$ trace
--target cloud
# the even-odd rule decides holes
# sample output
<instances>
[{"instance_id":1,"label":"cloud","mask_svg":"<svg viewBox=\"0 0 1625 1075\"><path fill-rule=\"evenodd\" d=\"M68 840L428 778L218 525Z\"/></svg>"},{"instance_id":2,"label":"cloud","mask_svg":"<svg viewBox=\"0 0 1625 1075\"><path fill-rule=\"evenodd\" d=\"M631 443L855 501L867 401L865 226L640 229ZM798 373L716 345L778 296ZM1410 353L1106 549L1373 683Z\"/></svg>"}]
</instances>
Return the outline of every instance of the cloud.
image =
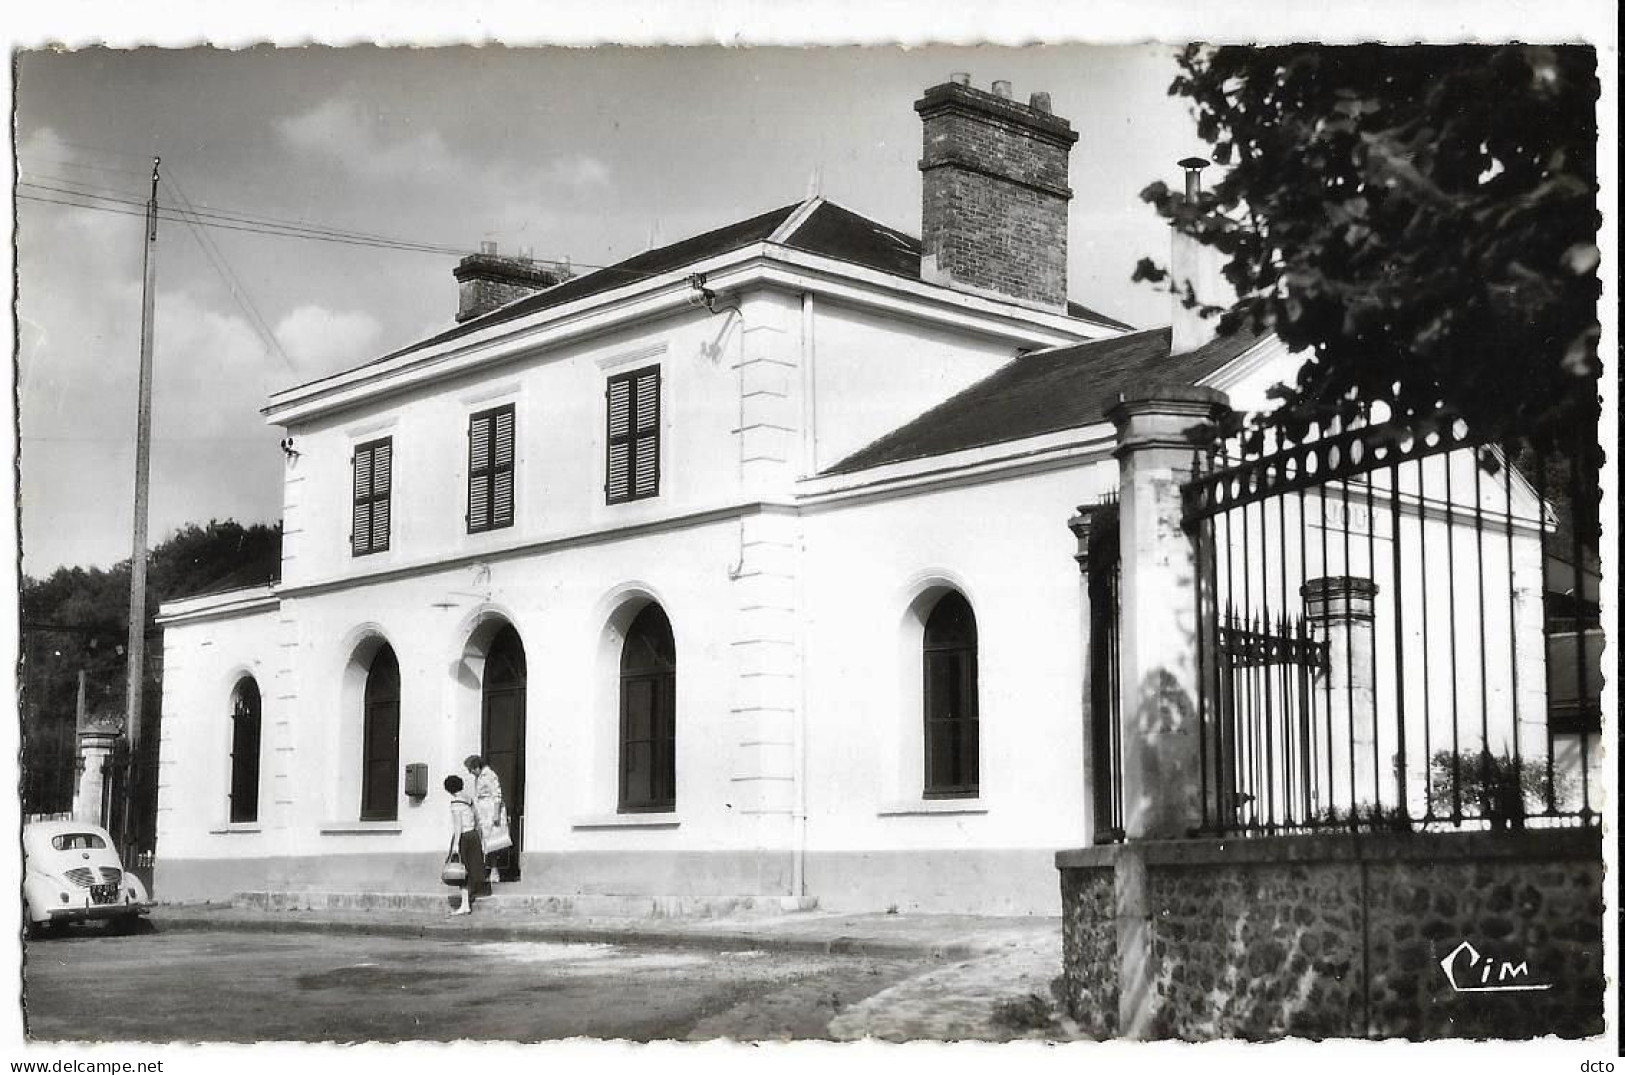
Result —
<instances>
[{"instance_id":1,"label":"cloud","mask_svg":"<svg viewBox=\"0 0 1625 1075\"><path fill-rule=\"evenodd\" d=\"M305 113L275 121L276 130L290 147L332 158L359 176L373 180L399 180L417 178L434 169L443 169L452 157L449 146L437 130L414 132L404 137L393 135L384 116L369 112L360 102L333 97Z\"/></svg>"},{"instance_id":2,"label":"cloud","mask_svg":"<svg viewBox=\"0 0 1625 1075\"><path fill-rule=\"evenodd\" d=\"M336 311L317 304L307 304L295 308L278 322L274 329L275 336L289 356L304 374L314 375L335 369L358 365L375 357L383 326L372 315L358 311Z\"/></svg>"},{"instance_id":3,"label":"cloud","mask_svg":"<svg viewBox=\"0 0 1625 1075\"><path fill-rule=\"evenodd\" d=\"M59 564L107 564L128 555L140 330L142 234L140 218L25 202L18 205L19 422L22 438L20 497L25 570L43 575ZM244 318L184 286L161 286L155 298L151 536L156 540L184 523L212 518L275 519L280 503L278 436L257 413L270 385L287 380L287 371ZM24 143L23 151L50 157L58 168L80 163L68 146L43 133Z\"/></svg>"},{"instance_id":4,"label":"cloud","mask_svg":"<svg viewBox=\"0 0 1625 1075\"><path fill-rule=\"evenodd\" d=\"M609 186L613 173L601 159L586 153L569 153L549 159L474 158L455 149L437 129L402 131L389 115L373 111L360 101L337 95L300 114L278 120L274 126L289 148L331 159L355 175L371 181L453 182L472 200L538 185L581 190Z\"/></svg>"},{"instance_id":5,"label":"cloud","mask_svg":"<svg viewBox=\"0 0 1625 1075\"><path fill-rule=\"evenodd\" d=\"M611 170L601 161L588 155L572 155L554 161L546 170L546 178L558 185L582 188L608 185Z\"/></svg>"}]
</instances>

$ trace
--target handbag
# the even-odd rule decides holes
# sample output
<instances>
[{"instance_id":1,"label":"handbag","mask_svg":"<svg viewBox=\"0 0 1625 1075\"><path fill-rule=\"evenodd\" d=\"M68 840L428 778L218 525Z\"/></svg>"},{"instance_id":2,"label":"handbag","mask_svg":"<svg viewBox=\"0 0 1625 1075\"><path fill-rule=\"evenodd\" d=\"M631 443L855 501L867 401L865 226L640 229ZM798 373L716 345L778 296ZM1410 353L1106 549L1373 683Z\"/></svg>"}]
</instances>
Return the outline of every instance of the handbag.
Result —
<instances>
[{"instance_id":1,"label":"handbag","mask_svg":"<svg viewBox=\"0 0 1625 1075\"><path fill-rule=\"evenodd\" d=\"M487 855L511 848L513 844L509 827L505 819L499 818L494 820L488 833L482 834L483 849Z\"/></svg>"},{"instance_id":2,"label":"handbag","mask_svg":"<svg viewBox=\"0 0 1625 1075\"><path fill-rule=\"evenodd\" d=\"M454 837L441 872L441 879L444 884L455 886L460 886L467 880L467 870L460 857L457 847L456 837Z\"/></svg>"}]
</instances>

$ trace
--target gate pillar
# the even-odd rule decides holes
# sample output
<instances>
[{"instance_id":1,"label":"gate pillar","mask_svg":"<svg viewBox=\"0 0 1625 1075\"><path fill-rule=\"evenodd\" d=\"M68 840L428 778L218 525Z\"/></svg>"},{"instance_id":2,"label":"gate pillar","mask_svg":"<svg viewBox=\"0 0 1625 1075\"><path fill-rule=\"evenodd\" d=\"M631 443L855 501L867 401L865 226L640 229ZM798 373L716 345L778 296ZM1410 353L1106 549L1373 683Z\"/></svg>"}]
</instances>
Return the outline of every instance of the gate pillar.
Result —
<instances>
[{"instance_id":1,"label":"gate pillar","mask_svg":"<svg viewBox=\"0 0 1625 1075\"><path fill-rule=\"evenodd\" d=\"M1201 767L1196 544L1183 528L1181 486L1190 479L1195 453L1204 441L1203 428L1228 408L1225 394L1197 385L1154 386L1121 396L1105 415L1116 425L1120 474L1119 538L1121 562L1120 681L1121 687L1123 828L1127 840L1184 837L1201 823Z\"/></svg>"},{"instance_id":2,"label":"gate pillar","mask_svg":"<svg viewBox=\"0 0 1625 1075\"><path fill-rule=\"evenodd\" d=\"M117 742L123 734L122 721L104 720L87 723L79 731L78 780L75 789L72 809L73 819L106 827L108 822L106 771Z\"/></svg>"}]
</instances>

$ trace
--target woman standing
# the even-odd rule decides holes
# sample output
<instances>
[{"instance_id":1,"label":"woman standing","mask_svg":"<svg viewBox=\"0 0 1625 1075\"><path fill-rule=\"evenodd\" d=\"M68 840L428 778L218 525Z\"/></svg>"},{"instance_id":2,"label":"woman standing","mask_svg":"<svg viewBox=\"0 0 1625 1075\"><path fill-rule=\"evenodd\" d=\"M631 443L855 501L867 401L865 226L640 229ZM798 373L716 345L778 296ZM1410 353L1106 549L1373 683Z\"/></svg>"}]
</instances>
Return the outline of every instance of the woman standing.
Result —
<instances>
[{"instance_id":1,"label":"woman standing","mask_svg":"<svg viewBox=\"0 0 1625 1075\"><path fill-rule=\"evenodd\" d=\"M493 831L499 827L506 831L507 820L500 781L497 775L482 756L475 754L465 758L465 767L474 779L473 804L483 845L493 843ZM504 849L491 852L483 864L492 871L504 863L508 852Z\"/></svg>"},{"instance_id":2,"label":"woman standing","mask_svg":"<svg viewBox=\"0 0 1625 1075\"><path fill-rule=\"evenodd\" d=\"M465 868L465 876L459 889L461 903L449 915L454 916L471 914L474 891L483 881L483 870L478 868L483 862L483 852L474 802L464 791L464 782L458 775L449 775L442 784L451 797L450 809L452 841Z\"/></svg>"}]
</instances>

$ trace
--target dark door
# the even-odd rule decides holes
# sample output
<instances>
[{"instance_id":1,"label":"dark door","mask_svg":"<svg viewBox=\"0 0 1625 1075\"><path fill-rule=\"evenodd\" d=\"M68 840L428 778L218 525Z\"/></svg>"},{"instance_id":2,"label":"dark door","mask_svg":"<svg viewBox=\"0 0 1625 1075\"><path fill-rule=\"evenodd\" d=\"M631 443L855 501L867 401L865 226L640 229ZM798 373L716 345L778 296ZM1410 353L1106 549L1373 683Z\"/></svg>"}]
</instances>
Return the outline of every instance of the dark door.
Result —
<instances>
[{"instance_id":1,"label":"dark door","mask_svg":"<svg viewBox=\"0 0 1625 1075\"><path fill-rule=\"evenodd\" d=\"M523 647L515 628L508 626L501 631L493 643L486 662L483 689L481 752L500 780L514 846L498 873L503 881L514 881L520 877L520 850L523 845L523 821L525 798L525 749L526 671Z\"/></svg>"}]
</instances>

